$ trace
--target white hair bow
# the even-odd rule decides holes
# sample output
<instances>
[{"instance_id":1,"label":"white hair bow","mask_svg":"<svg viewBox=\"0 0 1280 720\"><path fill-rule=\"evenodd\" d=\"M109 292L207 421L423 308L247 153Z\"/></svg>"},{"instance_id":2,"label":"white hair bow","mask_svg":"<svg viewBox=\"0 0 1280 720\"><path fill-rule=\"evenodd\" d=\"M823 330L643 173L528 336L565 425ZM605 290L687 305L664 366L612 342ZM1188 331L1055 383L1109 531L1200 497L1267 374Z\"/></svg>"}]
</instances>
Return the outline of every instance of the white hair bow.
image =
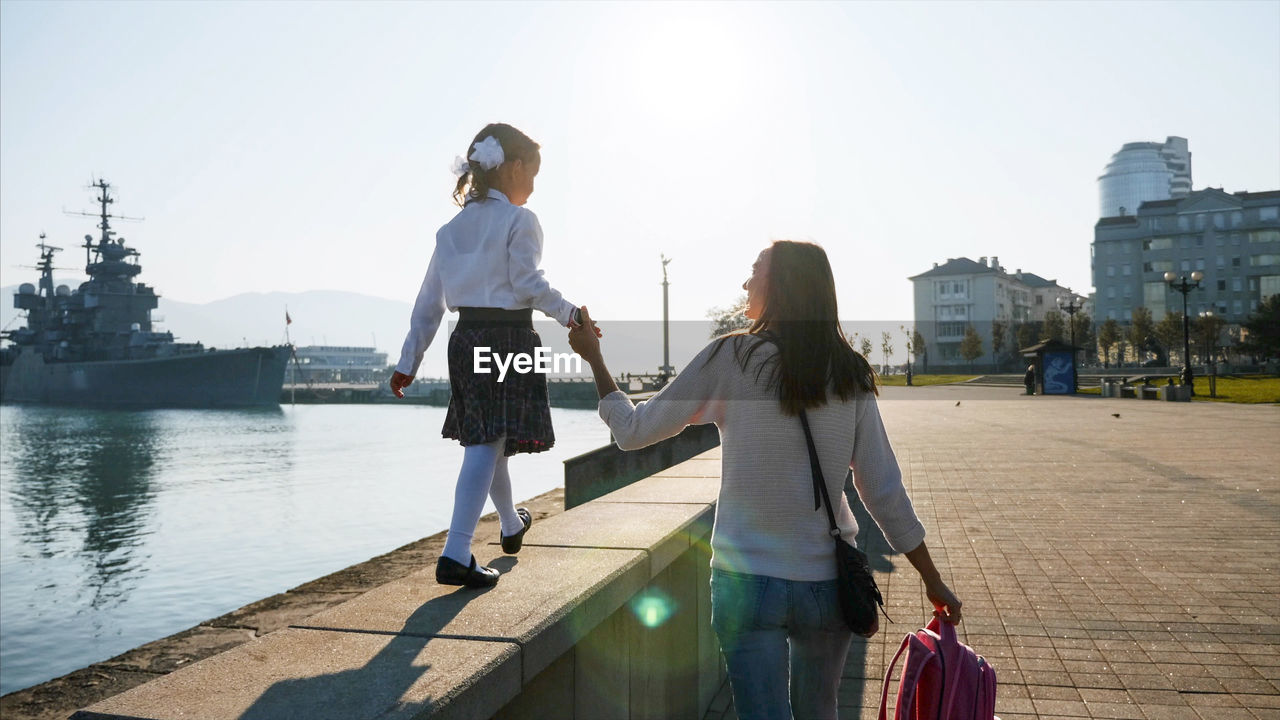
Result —
<instances>
[{"instance_id":1,"label":"white hair bow","mask_svg":"<svg viewBox=\"0 0 1280 720\"><path fill-rule=\"evenodd\" d=\"M498 140L491 135L473 145L474 151L469 155L469 159L477 163L485 170L490 170L501 165L505 159L503 149Z\"/></svg>"},{"instance_id":2,"label":"white hair bow","mask_svg":"<svg viewBox=\"0 0 1280 720\"><path fill-rule=\"evenodd\" d=\"M470 172L470 166L467 160L460 156L456 156L451 169L454 176L460 178Z\"/></svg>"}]
</instances>

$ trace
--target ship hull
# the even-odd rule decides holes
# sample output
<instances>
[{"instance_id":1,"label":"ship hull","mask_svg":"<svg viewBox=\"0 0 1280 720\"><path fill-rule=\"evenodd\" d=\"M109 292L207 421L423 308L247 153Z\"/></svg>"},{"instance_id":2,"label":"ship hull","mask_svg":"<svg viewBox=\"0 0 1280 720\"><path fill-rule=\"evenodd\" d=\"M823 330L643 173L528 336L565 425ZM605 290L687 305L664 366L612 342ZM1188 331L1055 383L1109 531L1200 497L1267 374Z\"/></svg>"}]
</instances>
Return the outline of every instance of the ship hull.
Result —
<instances>
[{"instance_id":1,"label":"ship hull","mask_svg":"<svg viewBox=\"0 0 1280 720\"><path fill-rule=\"evenodd\" d=\"M91 362L45 362L43 355L24 348L11 363L0 367L0 402L79 406L134 408L174 407L179 408L221 408L278 406L289 350L288 345L212 351L147 359Z\"/></svg>"}]
</instances>

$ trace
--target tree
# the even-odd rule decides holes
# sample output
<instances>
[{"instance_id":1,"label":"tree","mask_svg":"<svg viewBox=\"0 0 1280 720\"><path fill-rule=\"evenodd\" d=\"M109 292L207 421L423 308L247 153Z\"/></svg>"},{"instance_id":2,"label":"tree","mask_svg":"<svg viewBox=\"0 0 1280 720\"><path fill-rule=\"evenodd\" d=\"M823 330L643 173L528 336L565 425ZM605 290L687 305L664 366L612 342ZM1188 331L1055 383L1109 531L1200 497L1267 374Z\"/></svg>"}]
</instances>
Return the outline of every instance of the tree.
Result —
<instances>
[{"instance_id":1,"label":"tree","mask_svg":"<svg viewBox=\"0 0 1280 720\"><path fill-rule=\"evenodd\" d=\"M962 357L971 365L978 358L982 356L983 350L981 337L972 325L968 325L966 329L965 335L961 342L959 350Z\"/></svg>"},{"instance_id":2,"label":"tree","mask_svg":"<svg viewBox=\"0 0 1280 720\"><path fill-rule=\"evenodd\" d=\"M884 372L888 374L889 364L889 359L894 350L892 343L892 336L890 332L886 330L881 332L881 348L884 360L883 364Z\"/></svg>"},{"instance_id":3,"label":"tree","mask_svg":"<svg viewBox=\"0 0 1280 720\"><path fill-rule=\"evenodd\" d=\"M1009 326L1008 322L1000 320L994 320L992 323L992 345L993 361L996 365L997 373L1001 365L999 356L1005 345L1006 336Z\"/></svg>"},{"instance_id":4,"label":"tree","mask_svg":"<svg viewBox=\"0 0 1280 720\"><path fill-rule=\"evenodd\" d=\"M1241 345L1241 350L1264 359L1280 356L1280 294L1273 294L1262 301L1257 309L1242 325L1247 334Z\"/></svg>"},{"instance_id":5,"label":"tree","mask_svg":"<svg viewBox=\"0 0 1280 720\"><path fill-rule=\"evenodd\" d=\"M752 321L746 318L745 313L747 302L747 296L743 294L729 306L724 308L714 307L707 311L707 316L714 323L711 332L711 337L716 338L736 331L745 329L750 327Z\"/></svg>"},{"instance_id":6,"label":"tree","mask_svg":"<svg viewBox=\"0 0 1280 720\"><path fill-rule=\"evenodd\" d=\"M869 357L873 351L873 344L870 338L866 337L862 337L860 343L860 351L864 358Z\"/></svg>"},{"instance_id":7,"label":"tree","mask_svg":"<svg viewBox=\"0 0 1280 720\"><path fill-rule=\"evenodd\" d=\"M1055 310L1047 311L1043 322L1042 337L1061 342L1064 338L1066 328L1062 312Z\"/></svg>"},{"instance_id":8,"label":"tree","mask_svg":"<svg viewBox=\"0 0 1280 720\"><path fill-rule=\"evenodd\" d=\"M912 338L910 350L916 357L923 358L923 372L927 373L927 345L922 335L918 329L912 330Z\"/></svg>"},{"instance_id":9,"label":"tree","mask_svg":"<svg viewBox=\"0 0 1280 720\"><path fill-rule=\"evenodd\" d=\"M1144 306L1138 306L1133 309L1131 315L1131 323L1126 334L1129 345L1133 348L1135 360L1141 362L1143 354L1154 334L1154 324L1150 310Z\"/></svg>"},{"instance_id":10,"label":"tree","mask_svg":"<svg viewBox=\"0 0 1280 720\"><path fill-rule=\"evenodd\" d=\"M1169 311L1155 326L1153 334L1155 341L1164 353L1164 361L1166 366L1173 366L1173 356L1176 351L1180 358L1182 353L1183 335L1183 317L1181 312Z\"/></svg>"},{"instance_id":11,"label":"tree","mask_svg":"<svg viewBox=\"0 0 1280 720\"><path fill-rule=\"evenodd\" d=\"M1024 323L1017 326L1016 331L1016 336L1018 344L1018 351L1032 346L1038 343L1041 336L1039 323Z\"/></svg>"},{"instance_id":12,"label":"tree","mask_svg":"<svg viewBox=\"0 0 1280 720\"><path fill-rule=\"evenodd\" d=\"M1074 329L1074 336L1076 345L1085 351L1085 357L1096 357L1096 347L1093 353L1089 352L1095 340L1093 332L1092 319L1086 314L1082 312L1077 312L1071 319L1070 324Z\"/></svg>"},{"instance_id":13,"label":"tree","mask_svg":"<svg viewBox=\"0 0 1280 720\"><path fill-rule=\"evenodd\" d=\"M1104 367L1109 367L1110 359L1110 351L1121 339L1121 332L1118 323L1113 319L1109 318L1102 325L1099 330L1097 340L1099 350L1102 354L1104 363Z\"/></svg>"},{"instance_id":14,"label":"tree","mask_svg":"<svg viewBox=\"0 0 1280 720\"><path fill-rule=\"evenodd\" d=\"M1215 314L1205 314L1196 318L1192 323L1192 340L1199 351L1202 362L1211 363L1216 350L1220 345L1221 330L1226 325L1226 321L1221 317Z\"/></svg>"}]
</instances>

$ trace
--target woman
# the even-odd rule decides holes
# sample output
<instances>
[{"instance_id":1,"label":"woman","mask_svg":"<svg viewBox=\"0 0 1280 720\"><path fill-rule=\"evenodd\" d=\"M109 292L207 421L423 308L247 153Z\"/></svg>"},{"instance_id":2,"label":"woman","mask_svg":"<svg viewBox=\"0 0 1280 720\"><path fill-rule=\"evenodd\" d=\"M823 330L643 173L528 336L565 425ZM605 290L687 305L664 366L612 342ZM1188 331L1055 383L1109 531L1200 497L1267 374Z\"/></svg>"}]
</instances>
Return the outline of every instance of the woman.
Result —
<instances>
[{"instance_id":1,"label":"woman","mask_svg":"<svg viewBox=\"0 0 1280 720\"><path fill-rule=\"evenodd\" d=\"M722 480L712 537L712 622L726 659L739 718L836 718L838 685L852 638L837 605L835 554L825 511L814 508L813 481L799 411L806 411L842 536L853 544L858 527L842 491L847 468L852 468L858 494L893 549L905 553L924 581L926 594L944 621L959 622L961 602L942 580L931 559L877 409L874 370L852 347L839 329L834 279L825 252L816 244L779 241L760 253L745 284L749 330L712 341L669 385L648 401L634 406L611 379L586 307L583 326L569 331L570 346L591 366L601 400L599 410L622 449L636 449L675 435L689 424L716 423L722 439Z\"/></svg>"}]
</instances>

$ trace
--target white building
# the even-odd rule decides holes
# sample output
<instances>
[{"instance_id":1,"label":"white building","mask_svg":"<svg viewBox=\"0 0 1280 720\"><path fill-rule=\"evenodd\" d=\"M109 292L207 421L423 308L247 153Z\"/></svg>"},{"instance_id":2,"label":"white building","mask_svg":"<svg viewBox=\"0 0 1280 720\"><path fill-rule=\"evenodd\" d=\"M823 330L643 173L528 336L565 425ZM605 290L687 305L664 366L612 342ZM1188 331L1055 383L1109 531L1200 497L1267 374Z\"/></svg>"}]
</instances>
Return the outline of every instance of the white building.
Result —
<instances>
[{"instance_id":1,"label":"white building","mask_svg":"<svg viewBox=\"0 0 1280 720\"><path fill-rule=\"evenodd\" d=\"M1113 155L1102 176L1098 177L1100 205L1099 217L1103 218L1136 214L1143 202L1185 197L1190 193L1192 185L1191 172L1191 155L1186 138L1169 136L1164 143L1150 142L1127 143Z\"/></svg>"},{"instance_id":2,"label":"white building","mask_svg":"<svg viewBox=\"0 0 1280 720\"><path fill-rule=\"evenodd\" d=\"M1078 303L1084 299L1053 281L1019 269L1010 274L1000 265L997 257L983 257L976 261L963 257L950 259L921 274L909 278L914 285L914 325L925 341L929 367L970 365L960 354L960 344L971 324L982 339L983 354L974 364L992 366L992 328L995 321L1004 322L1012 335L1020 324L1043 322L1047 311L1056 310L1058 297L1073 298ZM1013 340L1007 335L1001 354L1013 349Z\"/></svg>"}]
</instances>

